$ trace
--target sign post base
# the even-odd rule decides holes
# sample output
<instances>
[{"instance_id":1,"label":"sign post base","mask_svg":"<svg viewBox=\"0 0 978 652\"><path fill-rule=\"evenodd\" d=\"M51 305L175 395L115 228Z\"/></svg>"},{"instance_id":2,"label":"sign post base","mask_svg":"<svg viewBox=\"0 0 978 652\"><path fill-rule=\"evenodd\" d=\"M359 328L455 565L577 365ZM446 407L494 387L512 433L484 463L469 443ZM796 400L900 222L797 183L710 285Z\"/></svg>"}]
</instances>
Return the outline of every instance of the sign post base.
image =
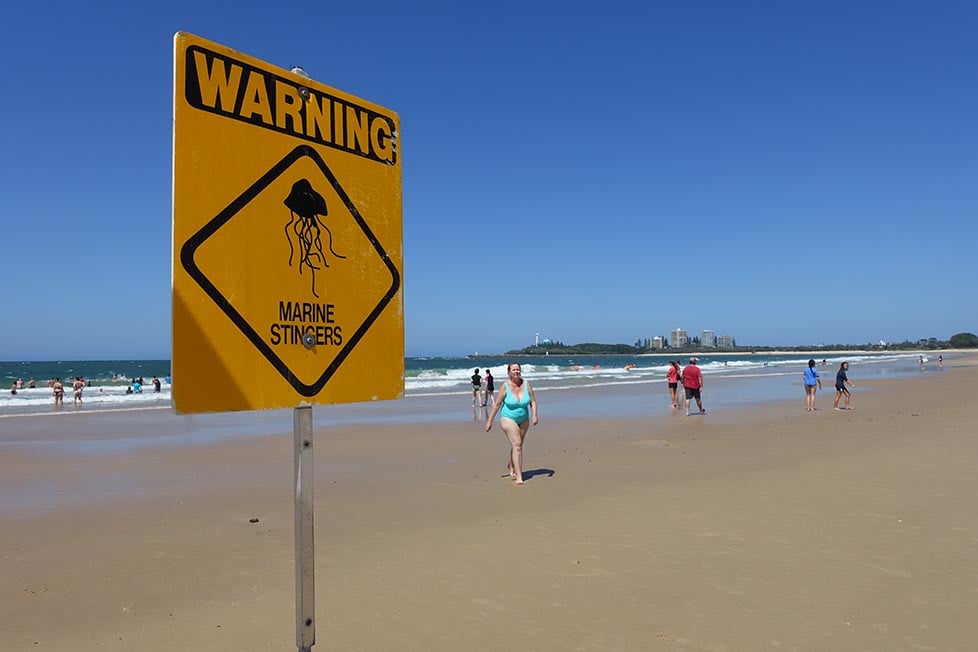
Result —
<instances>
[{"instance_id":1,"label":"sign post base","mask_svg":"<svg viewBox=\"0 0 978 652\"><path fill-rule=\"evenodd\" d=\"M310 652L315 642L315 595L314 526L312 405L305 405L294 408L294 465L295 487L295 544L296 592L296 639L298 652Z\"/></svg>"}]
</instances>

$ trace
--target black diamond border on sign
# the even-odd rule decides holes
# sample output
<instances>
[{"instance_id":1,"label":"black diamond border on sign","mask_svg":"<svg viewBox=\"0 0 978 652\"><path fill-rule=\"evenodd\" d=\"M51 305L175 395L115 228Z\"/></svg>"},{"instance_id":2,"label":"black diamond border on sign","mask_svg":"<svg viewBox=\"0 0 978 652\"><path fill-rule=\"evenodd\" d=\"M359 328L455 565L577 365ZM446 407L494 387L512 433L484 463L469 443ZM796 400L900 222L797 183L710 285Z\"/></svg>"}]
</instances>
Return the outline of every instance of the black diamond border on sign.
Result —
<instances>
[{"instance_id":1,"label":"black diamond border on sign","mask_svg":"<svg viewBox=\"0 0 978 652\"><path fill-rule=\"evenodd\" d=\"M311 397L319 393L397 293L400 286L400 276L397 269L328 166L315 149L306 145L300 145L294 149L184 243L180 253L181 264L186 271L293 388L302 396ZM247 322L199 268L194 258L198 248L293 164L304 156L313 160L332 186L387 267L393 277L390 288L322 374L313 384L306 384L300 381L274 351Z\"/></svg>"}]
</instances>

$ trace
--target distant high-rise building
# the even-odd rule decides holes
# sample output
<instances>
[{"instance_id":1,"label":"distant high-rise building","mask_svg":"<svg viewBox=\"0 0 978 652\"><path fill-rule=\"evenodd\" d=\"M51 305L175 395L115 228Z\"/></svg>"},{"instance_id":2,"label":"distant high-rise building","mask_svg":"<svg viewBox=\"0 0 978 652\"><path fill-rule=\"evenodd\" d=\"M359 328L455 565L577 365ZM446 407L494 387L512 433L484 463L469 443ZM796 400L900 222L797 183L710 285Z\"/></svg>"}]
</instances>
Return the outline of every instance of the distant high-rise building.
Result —
<instances>
[{"instance_id":1,"label":"distant high-rise building","mask_svg":"<svg viewBox=\"0 0 978 652\"><path fill-rule=\"evenodd\" d=\"M716 347L716 338L714 332L711 330L703 330L701 334L701 346L703 347L712 348Z\"/></svg>"},{"instance_id":2,"label":"distant high-rise building","mask_svg":"<svg viewBox=\"0 0 978 652\"><path fill-rule=\"evenodd\" d=\"M733 337L728 335L720 335L717 339L717 346L720 348L733 348Z\"/></svg>"},{"instance_id":3,"label":"distant high-rise building","mask_svg":"<svg viewBox=\"0 0 978 652\"><path fill-rule=\"evenodd\" d=\"M671 332L671 346L675 348L683 348L689 345L688 335L684 329L677 328Z\"/></svg>"},{"instance_id":4,"label":"distant high-rise building","mask_svg":"<svg viewBox=\"0 0 978 652\"><path fill-rule=\"evenodd\" d=\"M650 348L656 350L660 350L664 349L664 340L662 336L656 336L651 338L650 343Z\"/></svg>"}]
</instances>

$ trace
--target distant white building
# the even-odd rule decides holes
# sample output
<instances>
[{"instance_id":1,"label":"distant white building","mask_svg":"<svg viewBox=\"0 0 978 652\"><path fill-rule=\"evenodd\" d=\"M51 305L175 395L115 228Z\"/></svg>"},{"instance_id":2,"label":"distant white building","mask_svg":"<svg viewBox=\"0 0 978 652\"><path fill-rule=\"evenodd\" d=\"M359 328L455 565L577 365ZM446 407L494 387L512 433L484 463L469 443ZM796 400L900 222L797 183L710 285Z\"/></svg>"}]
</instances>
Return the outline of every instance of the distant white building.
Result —
<instances>
[{"instance_id":1,"label":"distant white building","mask_svg":"<svg viewBox=\"0 0 978 652\"><path fill-rule=\"evenodd\" d=\"M664 349L664 340L662 336L656 336L651 338L650 343L650 348L656 350L660 350Z\"/></svg>"},{"instance_id":2,"label":"distant white building","mask_svg":"<svg viewBox=\"0 0 978 652\"><path fill-rule=\"evenodd\" d=\"M733 348L733 337L729 335L720 335L717 339L717 346L720 348Z\"/></svg>"},{"instance_id":3,"label":"distant white building","mask_svg":"<svg viewBox=\"0 0 978 652\"><path fill-rule=\"evenodd\" d=\"M713 348L717 346L715 334L712 330L703 330L701 334L700 343L702 347Z\"/></svg>"},{"instance_id":4,"label":"distant white building","mask_svg":"<svg viewBox=\"0 0 978 652\"><path fill-rule=\"evenodd\" d=\"M671 346L675 348L682 348L688 346L689 342L688 336L685 330L678 327L671 332Z\"/></svg>"}]
</instances>

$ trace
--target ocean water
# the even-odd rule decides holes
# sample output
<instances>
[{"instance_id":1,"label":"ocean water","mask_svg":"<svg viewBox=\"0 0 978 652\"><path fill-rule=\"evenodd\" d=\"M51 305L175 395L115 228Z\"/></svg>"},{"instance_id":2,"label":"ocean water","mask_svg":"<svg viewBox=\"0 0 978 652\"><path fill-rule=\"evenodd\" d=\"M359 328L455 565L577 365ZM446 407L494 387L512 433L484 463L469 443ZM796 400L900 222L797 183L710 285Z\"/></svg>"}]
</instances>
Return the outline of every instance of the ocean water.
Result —
<instances>
[{"instance_id":1,"label":"ocean water","mask_svg":"<svg viewBox=\"0 0 978 652\"><path fill-rule=\"evenodd\" d=\"M80 412L157 410L170 408L170 360L100 360L92 361L0 361L0 417ZM360 404L343 411L332 412L345 421L390 421L432 418L430 406L441 405L464 406L471 391L469 379L476 367L483 373L490 368L498 386L505 382L508 357L414 357L405 359L405 400ZM645 392L664 388L668 362L676 354L653 354L634 356L545 356L520 359L523 374L539 393L555 389L616 388ZM724 386L740 386L736 400L761 400L795 395L809 355L724 354L697 356L709 388L717 380L727 380ZM849 376L854 380L905 376L938 371L936 355L932 354L922 371L917 353L857 353L817 358L824 382L830 390L841 361L850 362ZM46 383L56 376L66 381L65 405L58 409L53 404L53 393ZM69 380L81 375L90 385L84 390L82 407L73 406ZM145 381L142 394L125 394L133 377L142 377ZM155 394L150 378L155 375L162 380L161 392ZM10 393L10 387L19 377L25 386L14 395ZM37 380L36 390L25 387L29 378ZM581 405L567 405L569 412L580 413ZM953 363L953 353L944 356L946 367ZM766 388L759 393L747 390L756 386Z\"/></svg>"},{"instance_id":2,"label":"ocean water","mask_svg":"<svg viewBox=\"0 0 978 652\"><path fill-rule=\"evenodd\" d=\"M676 354L649 354L634 356L626 355L604 356L546 356L520 359L523 377L531 380L537 389L564 389L665 382L670 360L678 359ZM482 358L410 358L406 360L405 395L466 394L470 392L469 379L477 366L483 375L490 368L497 384L505 380L509 357L486 357ZM706 378L748 379L766 377L800 377L811 356L807 354L759 355L747 354L697 355L698 365ZM850 362L850 376L875 377L891 377L921 372L917 353L884 354L858 353L842 355L827 355L816 360L824 382L834 383L834 376L842 361ZM927 363L936 367L936 355ZM688 362L688 356L680 359L682 367Z\"/></svg>"},{"instance_id":3,"label":"ocean water","mask_svg":"<svg viewBox=\"0 0 978 652\"><path fill-rule=\"evenodd\" d=\"M61 378L65 388L64 409L75 409L71 387L74 377L84 378L88 384L82 394L82 408L86 410L122 410L170 407L170 360L92 360L83 361L0 361L0 417L17 415L50 413L54 411L53 391L49 385L50 379ZM144 381L142 393L127 395L126 391L132 380L141 377ZM155 394L152 379L155 374L161 381L161 392ZM19 379L24 383L14 396L10 391L12 386ZM33 377L37 387L32 389L27 386Z\"/></svg>"}]
</instances>

